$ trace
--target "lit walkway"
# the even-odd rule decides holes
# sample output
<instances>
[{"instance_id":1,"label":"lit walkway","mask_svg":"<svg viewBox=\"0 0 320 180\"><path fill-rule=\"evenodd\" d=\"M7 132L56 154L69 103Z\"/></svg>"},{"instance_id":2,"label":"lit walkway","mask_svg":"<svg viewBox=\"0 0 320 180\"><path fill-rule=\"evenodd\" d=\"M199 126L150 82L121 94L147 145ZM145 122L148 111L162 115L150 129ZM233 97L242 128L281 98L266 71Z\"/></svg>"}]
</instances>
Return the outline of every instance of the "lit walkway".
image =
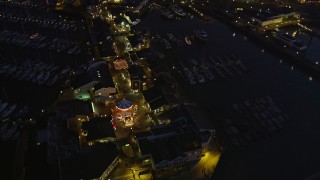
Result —
<instances>
[{"instance_id":1,"label":"lit walkway","mask_svg":"<svg viewBox=\"0 0 320 180\"><path fill-rule=\"evenodd\" d=\"M204 154L206 155L202 157L200 161L199 161L188 171L182 172L180 175L169 178L171 179L194 179L192 180L200 179L198 180L210 179L214 172L215 168L217 165L219 161L221 154L213 144L213 140L211 140L210 145L208 148L208 151Z\"/></svg>"},{"instance_id":2,"label":"lit walkway","mask_svg":"<svg viewBox=\"0 0 320 180\"><path fill-rule=\"evenodd\" d=\"M110 174L108 178L111 180L124 180L137 179L148 180L152 179L151 173L140 175L140 178L138 173L146 170L151 168L149 167L143 167L140 165L134 164L136 165L130 165L122 161L114 171Z\"/></svg>"}]
</instances>

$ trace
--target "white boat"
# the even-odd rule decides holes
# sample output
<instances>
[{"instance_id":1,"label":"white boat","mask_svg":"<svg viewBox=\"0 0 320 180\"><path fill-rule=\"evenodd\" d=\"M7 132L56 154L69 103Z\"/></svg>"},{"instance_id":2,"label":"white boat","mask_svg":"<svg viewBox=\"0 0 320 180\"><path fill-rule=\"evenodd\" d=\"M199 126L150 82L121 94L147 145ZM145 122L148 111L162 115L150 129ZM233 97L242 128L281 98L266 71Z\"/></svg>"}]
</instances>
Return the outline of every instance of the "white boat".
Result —
<instances>
[{"instance_id":1,"label":"white boat","mask_svg":"<svg viewBox=\"0 0 320 180\"><path fill-rule=\"evenodd\" d=\"M198 80L201 84L202 83L206 82L204 76L201 74L199 74L198 76Z\"/></svg>"},{"instance_id":2,"label":"white boat","mask_svg":"<svg viewBox=\"0 0 320 180\"><path fill-rule=\"evenodd\" d=\"M18 112L14 113L15 114L11 117L16 118L17 118L25 114L29 111L29 108L26 106L21 107L19 110L16 111Z\"/></svg>"},{"instance_id":3,"label":"white boat","mask_svg":"<svg viewBox=\"0 0 320 180\"><path fill-rule=\"evenodd\" d=\"M60 76L56 75L45 84L52 86L50 85L54 85L57 81L59 77Z\"/></svg>"},{"instance_id":4,"label":"white boat","mask_svg":"<svg viewBox=\"0 0 320 180\"><path fill-rule=\"evenodd\" d=\"M14 124L12 126L4 131L1 137L1 139L5 141L9 139L17 130L17 126L18 125Z\"/></svg>"},{"instance_id":5,"label":"white boat","mask_svg":"<svg viewBox=\"0 0 320 180\"><path fill-rule=\"evenodd\" d=\"M197 67L194 66L193 69L193 73L197 78L200 83L204 83L205 81L205 80L202 74L200 74L197 68Z\"/></svg>"},{"instance_id":6,"label":"white boat","mask_svg":"<svg viewBox=\"0 0 320 180\"><path fill-rule=\"evenodd\" d=\"M29 67L33 66L33 64L34 62L28 59L29 60L27 60L21 64L23 68L31 68Z\"/></svg>"},{"instance_id":7,"label":"white boat","mask_svg":"<svg viewBox=\"0 0 320 180\"><path fill-rule=\"evenodd\" d=\"M6 64L8 65L4 65L0 70L0 74L5 73L7 70L8 72L8 69L13 65L10 64Z\"/></svg>"},{"instance_id":8,"label":"white boat","mask_svg":"<svg viewBox=\"0 0 320 180\"><path fill-rule=\"evenodd\" d=\"M177 40L177 38L171 33L167 33L167 35L168 39L172 42L176 42Z\"/></svg>"},{"instance_id":9,"label":"white boat","mask_svg":"<svg viewBox=\"0 0 320 180\"><path fill-rule=\"evenodd\" d=\"M47 71L51 71L51 68L52 70L55 66L52 64L48 65L45 67L46 72Z\"/></svg>"},{"instance_id":10,"label":"white boat","mask_svg":"<svg viewBox=\"0 0 320 180\"><path fill-rule=\"evenodd\" d=\"M19 69L13 76L13 78L17 78L21 76L22 74L23 76L24 70L23 69Z\"/></svg>"},{"instance_id":11,"label":"white boat","mask_svg":"<svg viewBox=\"0 0 320 180\"><path fill-rule=\"evenodd\" d=\"M65 74L71 70L72 69L68 66L65 67L65 68L60 71L60 75L61 75Z\"/></svg>"},{"instance_id":12,"label":"white boat","mask_svg":"<svg viewBox=\"0 0 320 180\"><path fill-rule=\"evenodd\" d=\"M20 133L20 131L16 131L12 136L10 139L10 140L14 141L19 137Z\"/></svg>"},{"instance_id":13,"label":"white boat","mask_svg":"<svg viewBox=\"0 0 320 180\"><path fill-rule=\"evenodd\" d=\"M4 123L4 124L0 126L0 133L4 132L7 128L8 124L9 123Z\"/></svg>"},{"instance_id":14,"label":"white boat","mask_svg":"<svg viewBox=\"0 0 320 180\"><path fill-rule=\"evenodd\" d=\"M73 54L76 50L76 48L72 48L68 50L67 53L68 54Z\"/></svg>"},{"instance_id":15,"label":"white boat","mask_svg":"<svg viewBox=\"0 0 320 180\"><path fill-rule=\"evenodd\" d=\"M5 76L11 76L17 69L17 67L15 66L13 67L6 72Z\"/></svg>"},{"instance_id":16,"label":"white boat","mask_svg":"<svg viewBox=\"0 0 320 180\"><path fill-rule=\"evenodd\" d=\"M50 72L46 72L45 75L42 76L41 79L40 79L36 82L40 85L41 85L48 80L50 76Z\"/></svg>"},{"instance_id":17,"label":"white boat","mask_svg":"<svg viewBox=\"0 0 320 180\"><path fill-rule=\"evenodd\" d=\"M8 106L1 114L1 117L4 118L8 117L11 113L12 114L15 109L16 109L17 105L13 104L15 105Z\"/></svg>"},{"instance_id":18,"label":"white boat","mask_svg":"<svg viewBox=\"0 0 320 180\"><path fill-rule=\"evenodd\" d=\"M171 11L165 8L162 8L160 11L162 16L167 17L165 18L172 19L174 17Z\"/></svg>"},{"instance_id":19,"label":"white boat","mask_svg":"<svg viewBox=\"0 0 320 180\"><path fill-rule=\"evenodd\" d=\"M5 102L1 104L0 105L0 113L9 105L7 104L9 103Z\"/></svg>"},{"instance_id":20,"label":"white boat","mask_svg":"<svg viewBox=\"0 0 320 180\"><path fill-rule=\"evenodd\" d=\"M190 63L193 65L198 65L198 63L197 59L193 58L191 60L190 58Z\"/></svg>"},{"instance_id":21,"label":"white boat","mask_svg":"<svg viewBox=\"0 0 320 180\"><path fill-rule=\"evenodd\" d=\"M192 43L188 36L187 35L184 39L187 45L191 45Z\"/></svg>"},{"instance_id":22,"label":"white boat","mask_svg":"<svg viewBox=\"0 0 320 180\"><path fill-rule=\"evenodd\" d=\"M35 68L39 71L46 70L46 69L49 65L41 62L41 63L38 64L40 65Z\"/></svg>"},{"instance_id":23,"label":"white boat","mask_svg":"<svg viewBox=\"0 0 320 180\"><path fill-rule=\"evenodd\" d=\"M207 41L208 39L208 37L207 32L206 32L203 30L199 30L195 31L195 37L202 41Z\"/></svg>"},{"instance_id":24,"label":"white boat","mask_svg":"<svg viewBox=\"0 0 320 180\"><path fill-rule=\"evenodd\" d=\"M184 68L184 72L188 79L189 80L189 84L191 85L196 84L195 78L191 71L187 68Z\"/></svg>"},{"instance_id":25,"label":"white boat","mask_svg":"<svg viewBox=\"0 0 320 180\"><path fill-rule=\"evenodd\" d=\"M53 72L55 71L60 68L57 66L55 66L53 67L48 71Z\"/></svg>"},{"instance_id":26,"label":"white boat","mask_svg":"<svg viewBox=\"0 0 320 180\"><path fill-rule=\"evenodd\" d=\"M34 71L30 73L30 70L29 72L30 74L25 77L25 80L30 81L31 80L36 76L37 72L35 71Z\"/></svg>"},{"instance_id":27,"label":"white boat","mask_svg":"<svg viewBox=\"0 0 320 180\"><path fill-rule=\"evenodd\" d=\"M26 72L24 73L19 77L17 78L20 80L25 80L28 76L30 72L31 71L26 70L28 71L24 71Z\"/></svg>"},{"instance_id":28,"label":"white boat","mask_svg":"<svg viewBox=\"0 0 320 180\"><path fill-rule=\"evenodd\" d=\"M171 44L169 43L170 42L165 39L162 39L161 42L164 47L164 48L168 50L172 48Z\"/></svg>"},{"instance_id":29,"label":"white boat","mask_svg":"<svg viewBox=\"0 0 320 180\"><path fill-rule=\"evenodd\" d=\"M185 17L187 15L186 12L184 12L181 8L176 5L173 5L169 7L171 11L172 11L176 14L180 16Z\"/></svg>"},{"instance_id":30,"label":"white boat","mask_svg":"<svg viewBox=\"0 0 320 180\"><path fill-rule=\"evenodd\" d=\"M44 73L42 72L40 72L37 76L32 79L32 82L35 83L41 79L42 77L43 75L44 77Z\"/></svg>"}]
</instances>

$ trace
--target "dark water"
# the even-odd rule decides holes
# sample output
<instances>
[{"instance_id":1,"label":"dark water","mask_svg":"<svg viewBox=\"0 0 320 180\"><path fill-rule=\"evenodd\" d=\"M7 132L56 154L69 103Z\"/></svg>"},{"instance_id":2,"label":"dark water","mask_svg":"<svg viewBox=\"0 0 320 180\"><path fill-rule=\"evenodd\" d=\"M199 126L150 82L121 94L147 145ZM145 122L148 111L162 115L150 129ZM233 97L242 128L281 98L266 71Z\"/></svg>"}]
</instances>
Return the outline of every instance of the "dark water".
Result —
<instances>
[{"instance_id":1,"label":"dark water","mask_svg":"<svg viewBox=\"0 0 320 180\"><path fill-rule=\"evenodd\" d=\"M247 147L238 149L230 149L223 155L221 160L214 175L214 179L220 179L267 180L274 179L289 180L302 179L320 170L319 162L320 160L320 145L319 141L320 133L320 83L314 80L308 81L309 72L299 72L295 67L291 71L291 65L279 62L281 58L275 56L270 52L262 52L263 47L260 47L236 32L233 38L234 31L220 22L214 20L210 23L205 23L196 19L168 20L161 17L155 12L147 15L140 26L147 27L152 31L159 32L163 34L170 32L177 36L190 33L196 29L205 29L208 33L209 41L203 49L199 44L194 44L190 47L176 47L167 54L168 60L173 62L182 61L191 57L196 57L201 60L204 55L213 55L221 53L231 53L236 55L248 67L249 71L246 75L228 79L221 81L216 81L201 85L184 88L188 97L202 106L210 110L217 106L230 107L232 103L240 102L245 100L263 96L270 95L281 110L288 114L292 121L286 124L284 130L268 139L252 144Z\"/></svg>"}]
</instances>

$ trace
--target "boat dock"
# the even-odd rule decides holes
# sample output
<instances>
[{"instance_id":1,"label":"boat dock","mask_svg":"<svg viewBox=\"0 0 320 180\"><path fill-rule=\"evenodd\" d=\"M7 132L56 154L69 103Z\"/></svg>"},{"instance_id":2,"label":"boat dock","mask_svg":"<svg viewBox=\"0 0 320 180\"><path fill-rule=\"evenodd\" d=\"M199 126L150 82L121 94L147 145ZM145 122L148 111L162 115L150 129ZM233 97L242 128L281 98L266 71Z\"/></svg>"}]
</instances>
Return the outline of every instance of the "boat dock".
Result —
<instances>
[{"instance_id":1,"label":"boat dock","mask_svg":"<svg viewBox=\"0 0 320 180\"><path fill-rule=\"evenodd\" d=\"M233 55L231 55L234 62L235 62L245 71L247 71L247 69L240 60L236 60L238 59Z\"/></svg>"},{"instance_id":2,"label":"boat dock","mask_svg":"<svg viewBox=\"0 0 320 180\"><path fill-rule=\"evenodd\" d=\"M217 58L221 63L221 67L232 77L233 77L233 74L228 70L224 61L222 60L221 59L218 55Z\"/></svg>"},{"instance_id":3,"label":"boat dock","mask_svg":"<svg viewBox=\"0 0 320 180\"><path fill-rule=\"evenodd\" d=\"M228 60L229 65L240 75L242 75L242 74L239 70L234 64L234 62L232 62L232 60L228 57L224 55L224 58Z\"/></svg>"},{"instance_id":4,"label":"boat dock","mask_svg":"<svg viewBox=\"0 0 320 180\"><path fill-rule=\"evenodd\" d=\"M185 64L185 62L181 61L179 61L181 72L186 72L182 74L182 76L190 85L192 80L189 79L193 79L192 76L197 77L199 73L203 74L204 78L205 78L205 82L217 81L222 80L226 80L229 78L237 78L235 77L244 75L247 70L247 69L243 63L235 58L235 56L228 54L222 54L222 55L211 57L213 56L208 56L208 58L200 62L196 59L192 59L192 63L191 61L190 64ZM195 74L194 73L194 72L190 70L192 69L195 68L199 70L199 72ZM192 83L193 84L191 85L196 84L198 83Z\"/></svg>"},{"instance_id":5,"label":"boat dock","mask_svg":"<svg viewBox=\"0 0 320 180\"><path fill-rule=\"evenodd\" d=\"M245 146L255 141L264 139L268 138L273 135L277 132L281 131L289 120L289 117L277 107L270 96L266 96L264 97L256 98L252 100L246 100L242 102L232 104L232 110L229 112L234 112L222 116L221 120L224 125L224 132L229 143L231 145L236 147Z\"/></svg>"},{"instance_id":6,"label":"boat dock","mask_svg":"<svg viewBox=\"0 0 320 180\"><path fill-rule=\"evenodd\" d=\"M212 61L211 62L215 63L214 64L213 66L215 70L219 73L222 78L226 78L224 74L217 68L217 64L215 60L211 57L208 58Z\"/></svg>"}]
</instances>

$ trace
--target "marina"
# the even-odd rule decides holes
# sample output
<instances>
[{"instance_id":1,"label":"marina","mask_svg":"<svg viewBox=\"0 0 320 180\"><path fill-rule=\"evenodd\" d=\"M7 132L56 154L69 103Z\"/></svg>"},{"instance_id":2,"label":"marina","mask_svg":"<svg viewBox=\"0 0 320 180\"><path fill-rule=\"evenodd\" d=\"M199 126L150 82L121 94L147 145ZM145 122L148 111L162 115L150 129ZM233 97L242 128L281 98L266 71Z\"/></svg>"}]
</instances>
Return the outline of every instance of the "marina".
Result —
<instances>
[{"instance_id":1,"label":"marina","mask_svg":"<svg viewBox=\"0 0 320 180\"><path fill-rule=\"evenodd\" d=\"M308 150L303 147L316 143L316 136L312 133L317 131L318 122L317 118L319 114L317 110L318 104L315 100L320 98L318 93L319 85L316 80L310 81L308 72L297 69L291 70L291 64L287 64L285 57L280 57L268 51L262 52L263 44L255 45L256 42L240 32L213 19L208 23L204 23L196 18L187 17L178 21L174 27L177 33L185 31L188 35L200 27L206 31L209 39L205 46L195 42L188 46L176 48L174 53L165 53L169 67L175 66L174 73L181 66L179 62L183 62L185 67L189 67L189 59L197 57L199 64L208 64L209 69L212 69L217 80L196 86L190 86L186 75L179 76L185 81L179 81L189 98L200 106L204 108L214 116L214 112L219 113L224 109L230 109L230 113L236 114L230 106L236 102L244 102L246 99L253 103L255 98L270 95L277 106L281 111L288 115L287 119L281 116L261 122L257 122L259 126L264 127L260 124L266 124L266 129L260 131L265 132L257 137L266 136L264 140L253 141L253 136L244 134L242 138L233 141L238 142L240 148L233 149L232 140L226 138L226 142L231 144L230 148L226 151L212 179L275 179L274 175L268 172L273 171L279 179L302 179L317 170L314 163L309 164L308 160L297 154L303 154L309 158L319 159L318 152L319 148ZM162 19L154 12L145 17L140 26L148 24L151 30L160 34L167 32L165 25L167 21ZM242 73L241 77L232 66L228 68L236 77L232 77L221 67L217 67L210 61L209 56L214 58L218 56L227 63L231 59L238 70ZM305 165L297 174L292 174L292 169L297 169L294 165L288 164L294 158L298 162ZM218 127L216 122L199 122L210 127ZM296 103L304 103L303 111ZM303 145L296 148L297 139ZM181 27L182 22L189 30ZM301 132L301 127L309 129ZM282 122L278 127L275 122ZM273 131L271 125L278 129ZM156 27L153 21L159 22ZM267 132L269 125L271 134ZM236 174L241 171L241 177ZM261 152L256 155L252 152ZM260 160L266 163L259 164ZM261 115L268 117L265 113ZM163 26L158 26L161 22Z\"/></svg>"},{"instance_id":2,"label":"marina","mask_svg":"<svg viewBox=\"0 0 320 180\"><path fill-rule=\"evenodd\" d=\"M0 52L0 145L5 152L2 162L5 166L0 174L0 179L83 179L151 179L278 180L305 179L318 171L320 146L316 143L320 134L319 127L320 107L319 25L319 5L309 4L310 0L285 2L273 1L171 1L54 1L34 1L0 0Z\"/></svg>"},{"instance_id":3,"label":"marina","mask_svg":"<svg viewBox=\"0 0 320 180\"><path fill-rule=\"evenodd\" d=\"M246 73L247 69L241 62L241 61L232 60L231 57L232 56L228 57L225 55L221 56L216 56L215 58L220 61L218 62L212 57L208 57L206 63L202 64L201 65L197 64L196 65L191 63L187 64L184 64L181 60L178 67L177 65L175 69L181 72L185 71L185 77L182 77L188 81L190 85L192 85L196 84L193 79L196 77L198 83L202 83L206 82L223 80L224 79L235 78L236 76L240 76ZM199 77L199 71L200 73L200 80ZM198 60L193 60L196 61Z\"/></svg>"},{"instance_id":4,"label":"marina","mask_svg":"<svg viewBox=\"0 0 320 180\"><path fill-rule=\"evenodd\" d=\"M11 78L16 80L27 81L35 84L42 85L46 85L51 86L65 79L73 74L74 70L67 66L63 67L56 66L51 64L47 64L42 62L33 61L29 60L24 62L20 64L16 64L2 63L0 66L0 75L3 75L7 78Z\"/></svg>"},{"instance_id":5,"label":"marina","mask_svg":"<svg viewBox=\"0 0 320 180\"><path fill-rule=\"evenodd\" d=\"M9 141L15 142L18 138L22 129L27 126L35 123L32 118L32 114L34 113L31 108L27 107L29 106L20 105L9 103L5 101L0 100L0 142L4 142Z\"/></svg>"},{"instance_id":6,"label":"marina","mask_svg":"<svg viewBox=\"0 0 320 180\"><path fill-rule=\"evenodd\" d=\"M248 145L250 143L267 138L283 129L286 122L290 120L289 117L278 108L270 96L265 97L257 98L253 100L247 100L241 103L232 104L233 112L225 114L221 120L221 124L223 124L225 133L229 140L230 144L236 147Z\"/></svg>"}]
</instances>

